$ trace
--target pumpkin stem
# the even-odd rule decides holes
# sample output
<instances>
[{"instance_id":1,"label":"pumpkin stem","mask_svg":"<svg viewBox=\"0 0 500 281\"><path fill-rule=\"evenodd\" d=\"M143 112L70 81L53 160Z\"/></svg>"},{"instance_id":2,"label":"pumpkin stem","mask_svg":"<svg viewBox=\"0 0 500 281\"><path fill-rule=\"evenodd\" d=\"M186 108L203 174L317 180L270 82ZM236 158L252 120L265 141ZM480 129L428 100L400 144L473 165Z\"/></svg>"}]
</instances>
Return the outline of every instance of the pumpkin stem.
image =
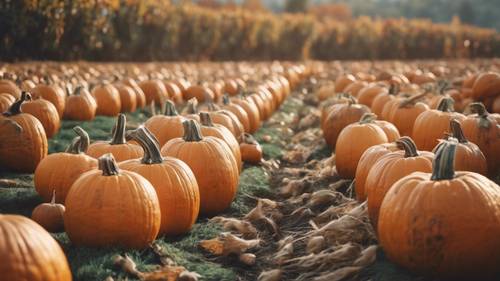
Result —
<instances>
[{"instance_id":1,"label":"pumpkin stem","mask_svg":"<svg viewBox=\"0 0 500 281\"><path fill-rule=\"evenodd\" d=\"M451 138L450 140L445 140L439 143L436 149L436 153L433 162L433 169L432 173L431 180L437 181L444 180L449 180L453 179L455 174L454 167L455 154L457 143L458 143L456 139Z\"/></svg>"},{"instance_id":2,"label":"pumpkin stem","mask_svg":"<svg viewBox=\"0 0 500 281\"><path fill-rule=\"evenodd\" d=\"M77 95L77 96L81 94L81 92L86 88L82 85L78 85L74 90L73 95ZM68 91L69 91L69 87L68 86ZM69 96L69 92L68 93Z\"/></svg>"},{"instance_id":3,"label":"pumpkin stem","mask_svg":"<svg viewBox=\"0 0 500 281\"><path fill-rule=\"evenodd\" d=\"M32 98L31 94L25 91L23 91L20 99L13 103L7 111L2 114L7 117L17 115L21 113L22 113L21 107L24 102L27 101L32 100Z\"/></svg>"},{"instance_id":4,"label":"pumpkin stem","mask_svg":"<svg viewBox=\"0 0 500 281\"><path fill-rule=\"evenodd\" d=\"M184 140L188 142L194 142L201 141L203 138L199 124L196 121L192 120L187 120L182 123L184 128Z\"/></svg>"},{"instance_id":5,"label":"pumpkin stem","mask_svg":"<svg viewBox=\"0 0 500 281\"><path fill-rule=\"evenodd\" d=\"M258 143L252 135L248 133L243 133L242 136L242 143L251 144L258 144Z\"/></svg>"},{"instance_id":6,"label":"pumpkin stem","mask_svg":"<svg viewBox=\"0 0 500 281\"><path fill-rule=\"evenodd\" d=\"M479 115L477 116L484 117L488 115L488 113L483 103L479 102L476 102L469 104L469 108L471 112L471 113L475 113Z\"/></svg>"},{"instance_id":7,"label":"pumpkin stem","mask_svg":"<svg viewBox=\"0 0 500 281\"><path fill-rule=\"evenodd\" d=\"M359 122L361 124L373 123L377 118L377 115L372 113L364 113Z\"/></svg>"},{"instance_id":8,"label":"pumpkin stem","mask_svg":"<svg viewBox=\"0 0 500 281\"><path fill-rule=\"evenodd\" d=\"M56 194L56 190L54 188L53 190L52 197L50 203L51 205L55 205Z\"/></svg>"},{"instance_id":9,"label":"pumpkin stem","mask_svg":"<svg viewBox=\"0 0 500 281\"><path fill-rule=\"evenodd\" d=\"M452 137L456 138L457 139L459 143L467 143L468 141L464 135L461 125L456 119L452 119L451 121L450 119L450 126L452 133Z\"/></svg>"},{"instance_id":10,"label":"pumpkin stem","mask_svg":"<svg viewBox=\"0 0 500 281\"><path fill-rule=\"evenodd\" d=\"M231 102L229 98L228 94L224 94L222 98L222 101L224 105L229 105Z\"/></svg>"},{"instance_id":11,"label":"pumpkin stem","mask_svg":"<svg viewBox=\"0 0 500 281\"><path fill-rule=\"evenodd\" d=\"M84 129L79 126L77 126L73 128L74 132L78 135L78 144L72 149L66 152L69 152L75 154L85 153L87 150L90 144L90 139L88 134Z\"/></svg>"},{"instance_id":12,"label":"pumpkin stem","mask_svg":"<svg viewBox=\"0 0 500 281\"><path fill-rule=\"evenodd\" d=\"M201 112L199 113L200 119L200 121L203 126L213 127L214 125L210 115L208 112Z\"/></svg>"},{"instance_id":13,"label":"pumpkin stem","mask_svg":"<svg viewBox=\"0 0 500 281\"><path fill-rule=\"evenodd\" d=\"M197 114L198 112L197 107L197 103L198 103L196 98L191 98L189 101L188 99L187 108L186 110L188 114Z\"/></svg>"},{"instance_id":14,"label":"pumpkin stem","mask_svg":"<svg viewBox=\"0 0 500 281\"><path fill-rule=\"evenodd\" d=\"M405 151L404 157L407 158L411 157L415 157L419 156L419 154L416 145L413 140L409 137L402 137L396 141L396 143L399 149L401 149Z\"/></svg>"},{"instance_id":15,"label":"pumpkin stem","mask_svg":"<svg viewBox=\"0 0 500 281\"><path fill-rule=\"evenodd\" d=\"M443 98L440 102L437 108L437 110L444 112L453 112L454 110L453 103L454 105L454 100L451 98Z\"/></svg>"},{"instance_id":16,"label":"pumpkin stem","mask_svg":"<svg viewBox=\"0 0 500 281\"><path fill-rule=\"evenodd\" d=\"M113 135L112 139L110 143L112 145L126 144L126 137L125 139L126 132L125 127L126 129L126 116L123 114L119 114L117 121L113 129Z\"/></svg>"},{"instance_id":17,"label":"pumpkin stem","mask_svg":"<svg viewBox=\"0 0 500 281\"><path fill-rule=\"evenodd\" d=\"M102 176L110 176L119 175L120 171L116 162L112 154L108 153L98 158L98 169L102 171L103 172Z\"/></svg>"},{"instance_id":18,"label":"pumpkin stem","mask_svg":"<svg viewBox=\"0 0 500 281\"><path fill-rule=\"evenodd\" d=\"M144 164L158 164L163 163L163 158L160 151L159 144L155 136L145 127L142 126L137 129L130 132L130 133L127 135L140 144L144 151L144 155L141 161Z\"/></svg>"},{"instance_id":19,"label":"pumpkin stem","mask_svg":"<svg viewBox=\"0 0 500 281\"><path fill-rule=\"evenodd\" d=\"M398 84L394 83L393 82L390 86L388 93L390 95L396 95L398 94L400 90L400 86Z\"/></svg>"},{"instance_id":20,"label":"pumpkin stem","mask_svg":"<svg viewBox=\"0 0 500 281\"><path fill-rule=\"evenodd\" d=\"M164 115L167 116L177 116L179 115L177 111L173 102L169 100L166 100L165 104L165 108Z\"/></svg>"},{"instance_id":21,"label":"pumpkin stem","mask_svg":"<svg viewBox=\"0 0 500 281\"><path fill-rule=\"evenodd\" d=\"M405 99L399 104L399 108L409 107L410 105L414 105L416 102L424 97L428 94L428 92L424 92L424 93L414 95L410 97Z\"/></svg>"}]
</instances>

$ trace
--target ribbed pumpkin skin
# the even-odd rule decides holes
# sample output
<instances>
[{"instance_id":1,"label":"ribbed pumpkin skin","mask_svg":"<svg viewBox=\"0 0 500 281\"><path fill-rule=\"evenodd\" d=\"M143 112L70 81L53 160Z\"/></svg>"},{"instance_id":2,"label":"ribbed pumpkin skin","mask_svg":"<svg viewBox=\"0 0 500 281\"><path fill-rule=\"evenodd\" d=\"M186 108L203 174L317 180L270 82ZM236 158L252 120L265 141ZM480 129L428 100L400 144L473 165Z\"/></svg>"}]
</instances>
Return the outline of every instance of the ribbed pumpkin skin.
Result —
<instances>
[{"instance_id":1,"label":"ribbed pumpkin skin","mask_svg":"<svg viewBox=\"0 0 500 281\"><path fill-rule=\"evenodd\" d=\"M450 280L497 280L500 273L500 238L500 187L485 177L471 172L457 172L453 180L430 181L431 174L418 172L405 177L394 184L385 197L380 209L380 214L378 222L378 239L386 255L393 261L419 274L435 275Z\"/></svg>"},{"instance_id":2,"label":"ribbed pumpkin skin","mask_svg":"<svg viewBox=\"0 0 500 281\"><path fill-rule=\"evenodd\" d=\"M19 99L21 96L21 91L19 88L13 81L7 80L2 79L1 81L0 79L0 93L7 93L14 97L15 99Z\"/></svg>"},{"instance_id":3,"label":"ribbed pumpkin skin","mask_svg":"<svg viewBox=\"0 0 500 281\"><path fill-rule=\"evenodd\" d=\"M238 167L230 149L224 141L214 137L205 137L200 141L185 142L182 138L171 139L162 149L162 155L177 158L186 163L191 169L196 177L200 191L201 202L200 209L201 213L211 215L219 213L229 207L236 194L239 176Z\"/></svg>"},{"instance_id":4,"label":"ribbed pumpkin skin","mask_svg":"<svg viewBox=\"0 0 500 281\"><path fill-rule=\"evenodd\" d=\"M413 130L412 137L416 144L419 150L431 151L437 145L439 141L438 140L442 138L446 132L450 132L449 125L451 119L455 119L459 121L459 122L466 118L465 116L459 113L453 112L444 112L437 110L427 110L419 115L415 121Z\"/></svg>"},{"instance_id":5,"label":"ribbed pumpkin skin","mask_svg":"<svg viewBox=\"0 0 500 281\"><path fill-rule=\"evenodd\" d=\"M36 168L38 164L48 153L48 149L47 138L43 126L36 118L29 114L22 113L14 116L7 117L0 115L0 166L12 171L32 173ZM13 121L23 129L20 132L11 121Z\"/></svg>"},{"instance_id":6,"label":"ribbed pumpkin skin","mask_svg":"<svg viewBox=\"0 0 500 281\"><path fill-rule=\"evenodd\" d=\"M109 85L100 85L96 87L92 90L92 94L97 104L97 108L96 113L97 115L112 116L116 116L120 113L121 109L121 104L120 95L117 89L113 85L107 84Z\"/></svg>"},{"instance_id":7,"label":"ribbed pumpkin skin","mask_svg":"<svg viewBox=\"0 0 500 281\"><path fill-rule=\"evenodd\" d=\"M84 90L85 91L77 95L72 95L67 98L64 116L65 119L73 120L86 121L90 121L94 119L96 114L97 108L97 103L94 97L89 94L88 91Z\"/></svg>"},{"instance_id":8,"label":"ribbed pumpkin skin","mask_svg":"<svg viewBox=\"0 0 500 281\"><path fill-rule=\"evenodd\" d=\"M370 109L364 105L354 104L336 104L331 107L330 112L324 122L324 126L323 131L325 140L330 147L335 148L336 143L340 133L346 127L350 124L357 122L365 113L369 113Z\"/></svg>"},{"instance_id":9,"label":"ribbed pumpkin skin","mask_svg":"<svg viewBox=\"0 0 500 281\"><path fill-rule=\"evenodd\" d=\"M367 197L368 214L371 222L375 229L377 225L380 206L386 194L395 182L404 177L414 172L432 172L432 162L434 155L433 153L425 151L419 151L419 156L409 157L404 157L405 151L396 151L382 156L373 166L370 170L366 179L365 188L365 193Z\"/></svg>"},{"instance_id":10,"label":"ribbed pumpkin skin","mask_svg":"<svg viewBox=\"0 0 500 281\"><path fill-rule=\"evenodd\" d=\"M354 179L356 170L359 161L363 153L372 146L388 142L386 134L379 126L374 123L368 124L362 124L356 123L348 126L342 130L337 140L336 145L335 155L337 172L339 173L340 177L347 179Z\"/></svg>"},{"instance_id":11,"label":"ribbed pumpkin skin","mask_svg":"<svg viewBox=\"0 0 500 281\"><path fill-rule=\"evenodd\" d=\"M31 91L35 99L42 98L52 103L56 108L60 118L62 118L65 108L66 96L63 90L59 86L53 85L48 85L40 84L31 90Z\"/></svg>"},{"instance_id":12,"label":"ribbed pumpkin skin","mask_svg":"<svg viewBox=\"0 0 500 281\"><path fill-rule=\"evenodd\" d=\"M393 142L400 138L400 135L398 129L391 123L386 121L380 120L375 121L375 123L383 130L387 137L389 142Z\"/></svg>"},{"instance_id":13,"label":"ribbed pumpkin skin","mask_svg":"<svg viewBox=\"0 0 500 281\"><path fill-rule=\"evenodd\" d=\"M15 98L9 94L5 93L0 93L0 112L2 112L2 113L7 110L13 104L15 100Z\"/></svg>"},{"instance_id":14,"label":"ribbed pumpkin skin","mask_svg":"<svg viewBox=\"0 0 500 281\"><path fill-rule=\"evenodd\" d=\"M121 170L119 175L105 176L102 171L96 169L83 174L72 186L65 200L66 211L64 218L65 229L72 243L78 246L103 247L116 246L139 249L147 247L156 237L160 229L161 217L159 201L154 188L145 178L136 173L125 170Z\"/></svg>"},{"instance_id":15,"label":"ribbed pumpkin skin","mask_svg":"<svg viewBox=\"0 0 500 281\"><path fill-rule=\"evenodd\" d=\"M355 180L355 187L356 199L361 202L366 200L366 186L365 188L366 179L370 170L377 161L383 156L387 154L398 150L397 144L393 143L385 143L370 147L363 153L359 161L356 169Z\"/></svg>"},{"instance_id":16,"label":"ribbed pumpkin skin","mask_svg":"<svg viewBox=\"0 0 500 281\"><path fill-rule=\"evenodd\" d=\"M243 126L244 132L248 132L250 129L250 122L249 117L246 111L240 106L236 104L230 103L226 105L225 104L223 108L231 112L236 115L236 116Z\"/></svg>"},{"instance_id":17,"label":"ribbed pumpkin skin","mask_svg":"<svg viewBox=\"0 0 500 281\"><path fill-rule=\"evenodd\" d=\"M113 145L108 142L104 141L97 141L99 142L92 143L89 147L87 153L90 157L98 158L105 154L110 153L112 154L117 162L121 162L126 160L139 158L143 156L143 152L142 148L138 145L131 143L119 144Z\"/></svg>"},{"instance_id":18,"label":"ribbed pumpkin skin","mask_svg":"<svg viewBox=\"0 0 500 281\"><path fill-rule=\"evenodd\" d=\"M158 197L161 211L161 225L159 235L178 235L188 232L192 227L198 217L200 206L200 195L198 185L195 176L189 167L183 162L177 159L170 157L165 157L162 164L142 164L140 159L126 161L119 164L122 169L135 172L141 175L149 181L155 189Z\"/></svg>"},{"instance_id":19,"label":"ribbed pumpkin skin","mask_svg":"<svg viewBox=\"0 0 500 281\"><path fill-rule=\"evenodd\" d=\"M138 84L140 88L144 93L146 101L146 105L150 105L153 102L158 105L162 104L168 96L167 88L166 90L164 83L159 80L145 80L147 81L143 81Z\"/></svg>"},{"instance_id":20,"label":"ribbed pumpkin skin","mask_svg":"<svg viewBox=\"0 0 500 281\"><path fill-rule=\"evenodd\" d=\"M71 271L64 253L59 245L49 233L36 223L26 217L17 215L0 215L0 250L0 255L2 258L0 265L1 279L11 281L72 281Z\"/></svg>"},{"instance_id":21,"label":"ribbed pumpkin skin","mask_svg":"<svg viewBox=\"0 0 500 281\"><path fill-rule=\"evenodd\" d=\"M59 115L56 108L53 104L46 100L41 99L37 99L32 101L23 103L22 107L22 112L30 114L37 118L41 122L46 134L47 138L51 138L53 136L59 131L61 123Z\"/></svg>"},{"instance_id":22,"label":"ribbed pumpkin skin","mask_svg":"<svg viewBox=\"0 0 500 281\"><path fill-rule=\"evenodd\" d=\"M210 136L218 138L224 141L228 146L231 150L236 162L240 172L242 168L242 157L239 143L238 142L228 129L220 125L214 124L214 127L205 126L201 126L201 131L204 136Z\"/></svg>"},{"instance_id":23,"label":"ribbed pumpkin skin","mask_svg":"<svg viewBox=\"0 0 500 281\"><path fill-rule=\"evenodd\" d=\"M174 116L157 115L152 117L145 122L145 127L149 129L155 136L159 143L161 147L170 140L175 138L182 137L184 133L182 122L186 120L186 118L180 115Z\"/></svg>"},{"instance_id":24,"label":"ribbed pumpkin skin","mask_svg":"<svg viewBox=\"0 0 500 281\"><path fill-rule=\"evenodd\" d=\"M115 86L115 87L118 91L120 96L121 108L121 112L135 112L137 107L137 96L134 90L130 87L126 85L120 85L120 84Z\"/></svg>"},{"instance_id":25,"label":"ribbed pumpkin skin","mask_svg":"<svg viewBox=\"0 0 500 281\"><path fill-rule=\"evenodd\" d=\"M258 130L261 124L260 115L259 110L253 101L250 101L246 99L233 99L232 102L236 104L241 106L246 112L248 116L249 122L249 128L248 132L253 133Z\"/></svg>"},{"instance_id":26,"label":"ribbed pumpkin skin","mask_svg":"<svg viewBox=\"0 0 500 281\"><path fill-rule=\"evenodd\" d=\"M392 122L398 129L401 136L411 136L412 134L415 121L422 112L429 110L429 108L425 103L418 102L414 105L409 105L406 107L401 107L399 102L393 106L389 111L388 116L389 114L388 121Z\"/></svg>"},{"instance_id":27,"label":"ribbed pumpkin skin","mask_svg":"<svg viewBox=\"0 0 500 281\"><path fill-rule=\"evenodd\" d=\"M38 194L43 198L45 202L49 202L52 196L53 189L56 193L56 203L64 203L69 190L74 182L84 173L97 167L97 160L90 156L84 154L60 153L55 153L49 155L43 159L35 170L34 179L35 188Z\"/></svg>"},{"instance_id":28,"label":"ribbed pumpkin skin","mask_svg":"<svg viewBox=\"0 0 500 281\"><path fill-rule=\"evenodd\" d=\"M39 205L33 210L31 218L49 232L54 233L64 232L64 225L63 218L65 210L65 205L52 203L43 203Z\"/></svg>"}]
</instances>

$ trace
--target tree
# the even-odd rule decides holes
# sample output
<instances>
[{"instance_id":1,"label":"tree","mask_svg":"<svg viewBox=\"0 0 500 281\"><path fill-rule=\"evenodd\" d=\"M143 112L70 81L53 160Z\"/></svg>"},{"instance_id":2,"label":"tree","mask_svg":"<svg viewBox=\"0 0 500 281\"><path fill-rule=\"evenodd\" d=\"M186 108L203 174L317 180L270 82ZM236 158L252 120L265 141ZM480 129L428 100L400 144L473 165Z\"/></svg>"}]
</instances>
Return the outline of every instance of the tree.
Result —
<instances>
[{"instance_id":1,"label":"tree","mask_svg":"<svg viewBox=\"0 0 500 281\"><path fill-rule=\"evenodd\" d=\"M474 23L475 19L475 15L474 6L467 0L461 2L459 8L458 13L461 20L463 22L470 24Z\"/></svg>"},{"instance_id":2,"label":"tree","mask_svg":"<svg viewBox=\"0 0 500 281\"><path fill-rule=\"evenodd\" d=\"M344 3L332 4L321 4L312 6L309 12L315 16L320 19L330 18L335 19L341 21L346 21L352 19L352 12L350 6Z\"/></svg>"},{"instance_id":3,"label":"tree","mask_svg":"<svg viewBox=\"0 0 500 281\"><path fill-rule=\"evenodd\" d=\"M253 11L265 11L267 10L260 0L244 0L243 4L242 2L242 7L245 9Z\"/></svg>"},{"instance_id":4,"label":"tree","mask_svg":"<svg viewBox=\"0 0 500 281\"><path fill-rule=\"evenodd\" d=\"M285 11L287 12L294 13L303 13L307 11L308 5L309 0L287 0L285 7Z\"/></svg>"}]
</instances>

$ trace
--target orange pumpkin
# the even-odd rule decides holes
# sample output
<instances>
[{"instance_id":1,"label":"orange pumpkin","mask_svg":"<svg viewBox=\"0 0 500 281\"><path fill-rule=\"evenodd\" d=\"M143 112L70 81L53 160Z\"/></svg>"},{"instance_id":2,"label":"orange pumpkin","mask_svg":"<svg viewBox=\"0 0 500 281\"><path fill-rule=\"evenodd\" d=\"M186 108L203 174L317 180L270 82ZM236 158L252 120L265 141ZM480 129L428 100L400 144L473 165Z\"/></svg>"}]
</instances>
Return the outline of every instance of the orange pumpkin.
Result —
<instances>
[{"instance_id":1,"label":"orange pumpkin","mask_svg":"<svg viewBox=\"0 0 500 281\"><path fill-rule=\"evenodd\" d=\"M32 220L39 224L49 232L54 233L64 232L64 220L63 220L65 209L64 205L55 202L55 189L54 191L50 203L43 203L37 206L33 211L31 216Z\"/></svg>"},{"instance_id":2,"label":"orange pumpkin","mask_svg":"<svg viewBox=\"0 0 500 281\"><path fill-rule=\"evenodd\" d=\"M239 175L237 163L231 151L225 142L217 138L202 135L198 124L193 120L184 121L184 137L170 140L162 149L162 155L174 157L184 161L191 169L195 175L200 191L201 204L200 209L201 213L208 215L216 214L228 208L235 196L237 191Z\"/></svg>"},{"instance_id":3,"label":"orange pumpkin","mask_svg":"<svg viewBox=\"0 0 500 281\"><path fill-rule=\"evenodd\" d=\"M95 100L97 104L96 115L112 116L116 116L120 113L121 109L121 105L120 94L114 86L110 84L102 84L93 88L91 93Z\"/></svg>"},{"instance_id":4,"label":"orange pumpkin","mask_svg":"<svg viewBox=\"0 0 500 281\"><path fill-rule=\"evenodd\" d=\"M41 98L47 100L53 104L56 108L60 118L62 118L64 113L65 109L66 96L64 90L60 87L54 84L53 85L39 84L30 91L35 99Z\"/></svg>"},{"instance_id":5,"label":"orange pumpkin","mask_svg":"<svg viewBox=\"0 0 500 281\"><path fill-rule=\"evenodd\" d=\"M236 104L231 102L231 101L227 95L223 95L223 109L225 109L231 112L236 115L236 116L242 125L244 130L244 132L248 132L250 129L250 122L249 117L246 111L240 106Z\"/></svg>"},{"instance_id":6,"label":"orange pumpkin","mask_svg":"<svg viewBox=\"0 0 500 281\"><path fill-rule=\"evenodd\" d=\"M149 80L143 81L139 83L139 87L141 88L145 95L146 100L146 104L149 105L154 102L156 105L160 105L164 103L168 96L168 92L163 82L159 80L155 79L151 80Z\"/></svg>"},{"instance_id":7,"label":"orange pumpkin","mask_svg":"<svg viewBox=\"0 0 500 281\"><path fill-rule=\"evenodd\" d=\"M15 98L11 95L6 93L0 93L0 112L4 112L5 111L15 102Z\"/></svg>"},{"instance_id":8,"label":"orange pumpkin","mask_svg":"<svg viewBox=\"0 0 500 281\"><path fill-rule=\"evenodd\" d=\"M142 249L150 245L155 239L160 230L161 220L161 212L158 197L154 188L149 181L137 173L119 169L111 154L106 154L98 159L99 169L92 170L81 175L71 188L65 200L66 210L64 217L64 223L67 235L73 244L77 246L103 247L118 246L127 248Z\"/></svg>"},{"instance_id":9,"label":"orange pumpkin","mask_svg":"<svg viewBox=\"0 0 500 281\"><path fill-rule=\"evenodd\" d=\"M137 96L134 90L130 87L126 85L120 84L115 85L115 87L118 91L120 96L121 108L121 112L135 112L137 107Z\"/></svg>"},{"instance_id":10,"label":"orange pumpkin","mask_svg":"<svg viewBox=\"0 0 500 281\"><path fill-rule=\"evenodd\" d=\"M263 158L263 153L262 148L258 142L254 139L252 135L246 133L242 135L242 141L240 144L240 149L242 157L242 160L247 163L254 164L260 164Z\"/></svg>"},{"instance_id":11,"label":"orange pumpkin","mask_svg":"<svg viewBox=\"0 0 500 281\"><path fill-rule=\"evenodd\" d=\"M15 98L13 99L19 99L21 96L21 89L13 82L9 80L3 79L1 79L0 82L0 93L5 93L9 94Z\"/></svg>"},{"instance_id":12,"label":"orange pumpkin","mask_svg":"<svg viewBox=\"0 0 500 281\"><path fill-rule=\"evenodd\" d=\"M165 111L163 115L156 115L152 117L145 122L145 127L156 137L158 141L160 146L162 146L171 139L183 136L184 132L182 122L187 119L179 115L174 105L171 101L167 100L165 104Z\"/></svg>"},{"instance_id":13,"label":"orange pumpkin","mask_svg":"<svg viewBox=\"0 0 500 281\"><path fill-rule=\"evenodd\" d=\"M369 85L359 91L358 96L357 94L358 102L361 104L371 107L375 98L379 95L382 94L387 94L388 92L387 88L381 85L376 84L374 85Z\"/></svg>"},{"instance_id":14,"label":"orange pumpkin","mask_svg":"<svg viewBox=\"0 0 500 281\"><path fill-rule=\"evenodd\" d=\"M343 92L346 87L356 81L356 79L353 75L349 74L345 75L338 76L335 82L335 91L336 93L340 93Z\"/></svg>"},{"instance_id":15,"label":"orange pumpkin","mask_svg":"<svg viewBox=\"0 0 500 281\"><path fill-rule=\"evenodd\" d=\"M393 123L398 129L398 130L402 136L408 136L412 135L414 125L415 121L420 114L426 111L430 108L424 103L416 101L424 96L420 94L421 95L415 95L406 99L399 101L395 102L392 108L389 109L388 116L388 121Z\"/></svg>"},{"instance_id":16,"label":"orange pumpkin","mask_svg":"<svg viewBox=\"0 0 500 281\"><path fill-rule=\"evenodd\" d=\"M492 97L500 95L500 74L492 72L482 73L482 74L478 75L472 87L472 97L476 99L482 99L488 97Z\"/></svg>"},{"instance_id":17,"label":"orange pumpkin","mask_svg":"<svg viewBox=\"0 0 500 281\"><path fill-rule=\"evenodd\" d=\"M37 118L41 123L45 131L47 138L51 138L53 136L59 131L61 124L58 112L54 105L48 101L43 99L38 99L24 102L21 107L22 112L30 114Z\"/></svg>"},{"instance_id":18,"label":"orange pumpkin","mask_svg":"<svg viewBox=\"0 0 500 281\"><path fill-rule=\"evenodd\" d=\"M191 229L198 216L200 205L200 195L198 185L195 176L189 167L183 162L175 158L169 157L162 157L158 143L148 130L142 126L128 135L143 147L145 156L141 159L135 159L126 161L119 164L120 168L138 173L148 180L154 187L158 196L161 213L161 223L159 235L177 235L186 233Z\"/></svg>"},{"instance_id":19,"label":"orange pumpkin","mask_svg":"<svg viewBox=\"0 0 500 281\"><path fill-rule=\"evenodd\" d=\"M146 97L143 91L139 86L135 80L131 78L127 78L123 80L122 79L122 83L132 88L134 91L136 95L136 100L137 108L144 108L146 105Z\"/></svg>"},{"instance_id":20,"label":"orange pumpkin","mask_svg":"<svg viewBox=\"0 0 500 281\"><path fill-rule=\"evenodd\" d=\"M214 94L211 89L202 85L193 85L188 88L183 94L184 100L189 100L193 98L196 98L198 102L202 103L206 101L213 101L214 99Z\"/></svg>"},{"instance_id":21,"label":"orange pumpkin","mask_svg":"<svg viewBox=\"0 0 500 281\"><path fill-rule=\"evenodd\" d=\"M257 131L260 127L261 123L259 110L253 101L251 101L247 99L242 99L236 98L231 101L231 102L240 106L247 114L249 121L249 126L248 133L253 133Z\"/></svg>"},{"instance_id":22,"label":"orange pumpkin","mask_svg":"<svg viewBox=\"0 0 500 281\"><path fill-rule=\"evenodd\" d=\"M90 121L94 119L96 114L97 107L97 103L95 99L83 86L78 86L74 91L74 93L67 98L66 103L64 115L64 119L83 121Z\"/></svg>"}]
</instances>

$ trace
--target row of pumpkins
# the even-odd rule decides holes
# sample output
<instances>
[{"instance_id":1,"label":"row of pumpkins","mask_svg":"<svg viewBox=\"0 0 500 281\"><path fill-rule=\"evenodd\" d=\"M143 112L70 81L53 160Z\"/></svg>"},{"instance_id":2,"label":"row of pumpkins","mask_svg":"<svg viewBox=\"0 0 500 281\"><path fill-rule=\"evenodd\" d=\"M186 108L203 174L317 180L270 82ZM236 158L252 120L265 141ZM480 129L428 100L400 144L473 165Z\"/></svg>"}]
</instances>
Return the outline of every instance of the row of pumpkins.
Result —
<instances>
[{"instance_id":1,"label":"row of pumpkins","mask_svg":"<svg viewBox=\"0 0 500 281\"><path fill-rule=\"evenodd\" d=\"M335 82L335 93L321 103L321 125L326 142L335 151L334 158L336 169L340 177L354 180L356 198L361 202L366 201L370 221L377 233L379 241L386 254L392 261L418 273L453 280L499 280L500 272L500 187L487 177L498 177L500 170L500 114L489 113L482 102L470 102L465 109L468 115L454 111L453 104L464 92L471 91L475 97L500 96L500 79L491 89L489 79L492 73L474 75L477 79L470 90L465 82L463 88L434 92L442 86L433 80L411 85L400 77L383 75L375 82L369 82L351 75L341 75ZM404 94L410 88L414 89L409 95ZM415 77L406 80L414 81Z\"/></svg>"},{"instance_id":2,"label":"row of pumpkins","mask_svg":"<svg viewBox=\"0 0 500 281\"><path fill-rule=\"evenodd\" d=\"M214 97L207 98L207 88L203 89L205 98L187 96L188 102L183 113L179 114L170 96L160 98L164 103L164 114L154 115L137 129L126 131L126 116L119 111L110 142L100 141L91 143L88 135L79 125L73 129L76 135L66 151L47 155L46 133L41 123L32 115L24 112L24 103L31 101L31 94L25 91L21 92L18 100L11 104L0 119L0 153L2 168L12 169L16 171L34 171L35 189L46 202L33 209L32 220L16 215L0 215L0 251L5 260L0 265L0 271L7 280L71 280L71 273L64 254L58 244L48 233L65 231L73 244L79 246L100 247L114 245L126 248L145 248L160 235L178 235L188 232L200 214L211 216L219 213L229 207L236 194L243 160L250 163L260 163L263 151L250 133L255 132L264 120L268 119L294 88L307 74L302 67L288 68L286 76L279 75L256 84L248 94L221 97L221 103L216 105ZM96 95L87 94L86 90L79 88L80 94L84 93L89 99ZM198 112L197 98L204 102L200 107L204 111ZM111 89L111 85L100 86Z\"/></svg>"}]
</instances>

